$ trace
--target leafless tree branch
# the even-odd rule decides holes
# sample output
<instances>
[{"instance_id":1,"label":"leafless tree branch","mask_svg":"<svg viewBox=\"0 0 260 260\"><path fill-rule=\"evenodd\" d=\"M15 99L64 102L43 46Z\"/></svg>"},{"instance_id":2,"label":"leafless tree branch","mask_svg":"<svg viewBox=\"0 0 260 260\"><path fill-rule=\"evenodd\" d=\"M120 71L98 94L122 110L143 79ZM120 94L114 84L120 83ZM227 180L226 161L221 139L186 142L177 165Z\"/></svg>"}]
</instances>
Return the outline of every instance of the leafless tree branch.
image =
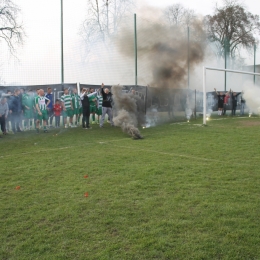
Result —
<instances>
[{"instance_id":1,"label":"leafless tree branch","mask_svg":"<svg viewBox=\"0 0 260 260\"><path fill-rule=\"evenodd\" d=\"M24 30L22 26L18 21L20 10L18 6L14 4L11 0L0 0L0 42L2 41L1 40L6 43L8 47L10 52L14 55L15 53L15 49L17 45L23 45Z\"/></svg>"},{"instance_id":2,"label":"leafless tree branch","mask_svg":"<svg viewBox=\"0 0 260 260\"><path fill-rule=\"evenodd\" d=\"M98 42L105 42L111 38L117 31L120 24L124 16L125 16L132 10L134 6L135 0L87 0L87 13L86 18L83 23L80 32L86 43L87 53L91 51L90 50L92 45Z\"/></svg>"}]
</instances>

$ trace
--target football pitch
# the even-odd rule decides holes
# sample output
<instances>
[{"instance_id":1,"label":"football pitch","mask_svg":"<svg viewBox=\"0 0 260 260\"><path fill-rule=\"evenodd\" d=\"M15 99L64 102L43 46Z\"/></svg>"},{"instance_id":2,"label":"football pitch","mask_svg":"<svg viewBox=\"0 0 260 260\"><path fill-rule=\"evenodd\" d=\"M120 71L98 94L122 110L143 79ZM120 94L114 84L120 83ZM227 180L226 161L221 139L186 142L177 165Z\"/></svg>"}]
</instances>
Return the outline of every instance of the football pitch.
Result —
<instances>
[{"instance_id":1,"label":"football pitch","mask_svg":"<svg viewBox=\"0 0 260 260\"><path fill-rule=\"evenodd\" d=\"M260 259L260 164L259 160L260 148L260 121L259 117L211 119L206 126L202 126L202 119L178 123L169 123L141 130L144 140L133 140L119 129L106 124L102 130L95 124L89 131L81 128L53 130L46 134L37 134L31 131L7 136L0 139L0 188L0 234L1 244L0 259L105 259Z\"/></svg>"}]
</instances>

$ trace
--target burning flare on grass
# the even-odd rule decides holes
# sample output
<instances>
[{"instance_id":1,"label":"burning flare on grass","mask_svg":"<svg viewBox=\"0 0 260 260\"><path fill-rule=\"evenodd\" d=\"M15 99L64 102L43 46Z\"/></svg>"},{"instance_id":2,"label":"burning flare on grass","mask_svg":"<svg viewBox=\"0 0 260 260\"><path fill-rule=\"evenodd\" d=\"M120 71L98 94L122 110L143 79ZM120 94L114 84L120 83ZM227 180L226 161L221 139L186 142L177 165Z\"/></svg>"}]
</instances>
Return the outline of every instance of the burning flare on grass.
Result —
<instances>
[{"instance_id":1,"label":"burning flare on grass","mask_svg":"<svg viewBox=\"0 0 260 260\"><path fill-rule=\"evenodd\" d=\"M115 126L120 126L123 131L123 132L127 133L132 137L135 139L141 139L143 138L140 133L139 129L137 128L138 124L144 121L144 112L143 114L141 110L140 112L140 106L137 104L140 104L141 99L135 95L131 93L123 93L122 91L123 87L119 85L114 85L116 86L112 86L113 99L115 112L116 114L114 118L113 119Z\"/></svg>"}]
</instances>

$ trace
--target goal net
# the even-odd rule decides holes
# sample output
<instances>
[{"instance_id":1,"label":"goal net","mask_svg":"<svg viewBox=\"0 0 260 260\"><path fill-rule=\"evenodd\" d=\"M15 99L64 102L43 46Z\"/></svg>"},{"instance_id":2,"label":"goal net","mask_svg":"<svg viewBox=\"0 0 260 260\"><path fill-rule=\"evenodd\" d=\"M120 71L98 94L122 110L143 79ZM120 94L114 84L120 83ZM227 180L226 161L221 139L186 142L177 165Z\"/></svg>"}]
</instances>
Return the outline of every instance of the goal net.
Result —
<instances>
[{"instance_id":1,"label":"goal net","mask_svg":"<svg viewBox=\"0 0 260 260\"><path fill-rule=\"evenodd\" d=\"M260 73L256 73L244 71L234 70L218 68L210 67L205 67L204 65L203 70L203 124L206 125L207 117L207 109L206 92L206 74L207 70L218 71L228 72L242 74L253 75L260 76Z\"/></svg>"}]
</instances>

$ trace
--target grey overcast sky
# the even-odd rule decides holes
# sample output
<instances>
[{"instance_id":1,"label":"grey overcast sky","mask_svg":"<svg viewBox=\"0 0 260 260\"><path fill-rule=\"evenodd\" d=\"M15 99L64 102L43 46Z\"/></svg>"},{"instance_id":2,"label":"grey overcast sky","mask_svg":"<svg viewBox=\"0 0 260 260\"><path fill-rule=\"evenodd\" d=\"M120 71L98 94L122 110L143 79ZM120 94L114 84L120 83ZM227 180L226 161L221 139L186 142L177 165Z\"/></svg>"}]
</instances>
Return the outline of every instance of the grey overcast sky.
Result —
<instances>
[{"instance_id":1,"label":"grey overcast sky","mask_svg":"<svg viewBox=\"0 0 260 260\"><path fill-rule=\"evenodd\" d=\"M174 3L179 3L183 4L186 8L194 9L197 13L201 13L202 15L211 14L213 10L216 3L221 4L223 0L184 0L180 1L168 0L149 0L145 1L151 5L159 7L165 7ZM242 3L247 7L249 11L255 14L259 14L260 16L260 11L259 9L260 5L260 1L252 0L246 0L244 1L239 1Z\"/></svg>"},{"instance_id":2,"label":"grey overcast sky","mask_svg":"<svg viewBox=\"0 0 260 260\"><path fill-rule=\"evenodd\" d=\"M20 48L17 54L19 60L15 59L6 52L4 58L0 63L0 75L7 84L41 84L60 83L60 0L12 0L19 5L22 11L22 19L27 36L23 48ZM63 0L64 6L64 45L65 67L65 82L79 82L99 84L100 70L105 81L111 78L111 72L107 70L108 64L116 71L120 71L125 64L123 60L113 60L104 53L104 63L97 62L90 65L85 63L82 58L84 54L84 43L79 33L79 28L83 21L86 14L86 0ZM223 1L206 0L202 1L186 0L179 1L171 0L137 0L138 6L143 5L149 5L158 8L164 8L172 4L181 2L186 8L194 9L196 13L204 15L211 14L217 1L220 5ZM252 0L242 1L251 13L260 15L260 1Z\"/></svg>"}]
</instances>

